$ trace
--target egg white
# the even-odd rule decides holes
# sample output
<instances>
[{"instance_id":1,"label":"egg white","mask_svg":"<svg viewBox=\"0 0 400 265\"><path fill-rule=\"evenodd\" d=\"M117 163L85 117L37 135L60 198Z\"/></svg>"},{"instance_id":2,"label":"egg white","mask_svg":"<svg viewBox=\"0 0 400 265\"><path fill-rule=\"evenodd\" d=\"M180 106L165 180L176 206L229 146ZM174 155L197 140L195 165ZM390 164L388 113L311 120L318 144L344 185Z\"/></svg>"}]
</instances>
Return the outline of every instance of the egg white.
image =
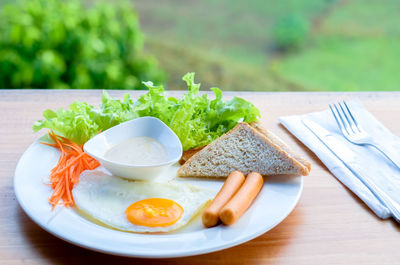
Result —
<instances>
[{"instance_id":1,"label":"egg white","mask_svg":"<svg viewBox=\"0 0 400 265\"><path fill-rule=\"evenodd\" d=\"M175 230L187 224L205 205L210 200L215 196L214 192L205 189L182 183L176 183L172 181L162 183L143 181L128 181L97 170L83 172L80 177L79 183L74 186L73 193L74 199L77 209L106 225L119 230L142 233L151 232L167 232ZM179 220L172 225L164 227L151 227L135 225L129 222L125 214L125 210L133 203L148 198L164 198L172 200L178 203L184 210L184 212Z\"/></svg>"}]
</instances>

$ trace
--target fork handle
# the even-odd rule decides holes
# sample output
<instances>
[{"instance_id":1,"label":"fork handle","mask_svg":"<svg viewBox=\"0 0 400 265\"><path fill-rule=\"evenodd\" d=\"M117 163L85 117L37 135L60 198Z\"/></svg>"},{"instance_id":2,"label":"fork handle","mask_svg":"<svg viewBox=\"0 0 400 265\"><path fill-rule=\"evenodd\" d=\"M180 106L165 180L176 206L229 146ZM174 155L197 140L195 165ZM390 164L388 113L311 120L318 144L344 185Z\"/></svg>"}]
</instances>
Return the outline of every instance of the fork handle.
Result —
<instances>
[{"instance_id":1,"label":"fork handle","mask_svg":"<svg viewBox=\"0 0 400 265\"><path fill-rule=\"evenodd\" d=\"M374 147L379 151L399 169L400 169L400 161L396 161L390 157L390 155L392 152L383 146L375 142L371 142L373 143L368 144Z\"/></svg>"},{"instance_id":2,"label":"fork handle","mask_svg":"<svg viewBox=\"0 0 400 265\"><path fill-rule=\"evenodd\" d=\"M392 214L392 216L396 221L400 223L400 204L395 201L384 191L377 185L372 181L369 179L363 168L353 163L349 165L352 169L353 172L360 181L378 198L378 200L388 208Z\"/></svg>"}]
</instances>

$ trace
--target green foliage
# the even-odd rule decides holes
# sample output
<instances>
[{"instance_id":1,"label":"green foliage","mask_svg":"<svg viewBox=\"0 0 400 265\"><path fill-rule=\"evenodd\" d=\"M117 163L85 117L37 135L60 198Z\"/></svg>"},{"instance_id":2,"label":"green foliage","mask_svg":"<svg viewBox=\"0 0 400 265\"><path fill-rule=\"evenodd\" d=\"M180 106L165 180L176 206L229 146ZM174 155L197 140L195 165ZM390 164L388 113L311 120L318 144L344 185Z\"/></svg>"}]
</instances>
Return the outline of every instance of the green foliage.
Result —
<instances>
[{"instance_id":1,"label":"green foliage","mask_svg":"<svg viewBox=\"0 0 400 265\"><path fill-rule=\"evenodd\" d=\"M181 44L171 43L153 36L147 39L146 45L146 49L158 59L161 67L167 70L170 77L168 80L168 89L174 90L178 90L182 89L181 82L181 73L187 71L194 71L202 78L201 82L203 87L211 87L216 85L220 86L223 90L236 91L279 91L293 89L281 83L274 78L267 67L246 63L238 62L233 59L222 56L216 56L205 50L198 49Z\"/></svg>"},{"instance_id":2,"label":"green foliage","mask_svg":"<svg viewBox=\"0 0 400 265\"><path fill-rule=\"evenodd\" d=\"M262 0L245 1L241 0L208 0L204 1L190 0L181 1L171 0L133 0L143 20L143 27L146 34L161 41L175 44L178 49L188 47L204 51L210 58L223 56L237 63L251 64L253 66L263 65L269 61L269 47L273 46L273 33L275 22L289 13L299 14L310 21L332 5L332 0L286 0L282 1ZM173 78L178 81L182 72L180 70ZM205 75L201 74L203 81ZM199 72L196 68L192 71Z\"/></svg>"},{"instance_id":3,"label":"green foliage","mask_svg":"<svg viewBox=\"0 0 400 265\"><path fill-rule=\"evenodd\" d=\"M21 0L14 3L10 3L3 6L0 11L0 88L74 88L85 89L92 88L115 89L140 89L145 87L140 83L144 80L153 80L157 83L163 81L163 74L157 67L156 61L142 52L143 39L136 12L128 2L116 5L101 3L85 8L79 0Z\"/></svg>"},{"instance_id":4,"label":"green foliage","mask_svg":"<svg viewBox=\"0 0 400 265\"><path fill-rule=\"evenodd\" d=\"M338 35L348 37L353 37L357 38L362 37L400 37L399 15L400 5L400 1L396 0L369 0L366 5L366 1L346 1L346 5L341 5L329 16L324 17L324 20L319 31L319 35Z\"/></svg>"},{"instance_id":5,"label":"green foliage","mask_svg":"<svg viewBox=\"0 0 400 265\"><path fill-rule=\"evenodd\" d=\"M395 38L381 38L375 37L359 39L345 39L341 37L322 37L314 40L314 45L312 49L306 50L275 63L274 69L280 77L303 88L304 90L335 91L399 91L400 77L398 73L400 68L400 58L399 39Z\"/></svg>"},{"instance_id":6,"label":"green foliage","mask_svg":"<svg viewBox=\"0 0 400 265\"><path fill-rule=\"evenodd\" d=\"M310 30L310 24L306 17L300 15L292 14L283 17L279 19L275 26L273 33L275 44L279 49L286 50L292 50L296 49L300 47L304 44L308 37Z\"/></svg>"}]
</instances>

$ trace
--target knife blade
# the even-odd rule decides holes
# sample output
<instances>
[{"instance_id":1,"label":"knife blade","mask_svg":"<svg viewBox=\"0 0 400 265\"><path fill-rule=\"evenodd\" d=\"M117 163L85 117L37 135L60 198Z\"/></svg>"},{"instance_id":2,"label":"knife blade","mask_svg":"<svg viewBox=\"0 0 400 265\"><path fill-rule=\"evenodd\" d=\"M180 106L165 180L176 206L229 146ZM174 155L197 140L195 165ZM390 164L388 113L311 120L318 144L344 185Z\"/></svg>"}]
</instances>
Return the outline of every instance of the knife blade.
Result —
<instances>
[{"instance_id":1,"label":"knife blade","mask_svg":"<svg viewBox=\"0 0 400 265\"><path fill-rule=\"evenodd\" d=\"M341 141L338 139L330 132L318 124L308 119L303 119L302 121L305 126L328 148L338 159L342 161L345 166L362 182L380 202L388 208L392 214L393 218L398 222L400 222L400 205L395 201L388 195L368 177L368 173L359 165L357 163L357 155Z\"/></svg>"}]
</instances>

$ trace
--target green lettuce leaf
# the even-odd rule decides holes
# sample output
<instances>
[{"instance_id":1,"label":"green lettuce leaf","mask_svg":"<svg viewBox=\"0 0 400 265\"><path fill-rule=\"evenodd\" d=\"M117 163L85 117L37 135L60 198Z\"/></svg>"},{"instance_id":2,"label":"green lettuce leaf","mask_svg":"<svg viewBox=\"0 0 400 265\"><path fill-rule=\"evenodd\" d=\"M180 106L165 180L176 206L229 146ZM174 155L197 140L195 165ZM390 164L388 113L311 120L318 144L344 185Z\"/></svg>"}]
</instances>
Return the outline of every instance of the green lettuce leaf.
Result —
<instances>
[{"instance_id":1,"label":"green lettuce leaf","mask_svg":"<svg viewBox=\"0 0 400 265\"><path fill-rule=\"evenodd\" d=\"M215 100L208 99L207 94L199 95L200 85L194 82L195 73L188 73L183 78L188 87L188 92L180 99L168 97L163 86L156 86L151 82L143 82L149 91L133 102L129 94L125 94L122 101L111 97L105 90L102 96L102 102L99 108L89 105L85 102L75 102L66 110L61 109L57 111L47 110L43 113L44 120L37 121L32 128L35 132L43 128L51 129L77 143L82 144L98 133L121 123L138 117L151 116L158 118L168 125L179 137L185 150L206 145L231 129L239 122L251 122L257 120L260 116L259 110L251 103L241 98L235 97L228 101L223 101L221 89L211 88L215 95Z\"/></svg>"}]
</instances>

